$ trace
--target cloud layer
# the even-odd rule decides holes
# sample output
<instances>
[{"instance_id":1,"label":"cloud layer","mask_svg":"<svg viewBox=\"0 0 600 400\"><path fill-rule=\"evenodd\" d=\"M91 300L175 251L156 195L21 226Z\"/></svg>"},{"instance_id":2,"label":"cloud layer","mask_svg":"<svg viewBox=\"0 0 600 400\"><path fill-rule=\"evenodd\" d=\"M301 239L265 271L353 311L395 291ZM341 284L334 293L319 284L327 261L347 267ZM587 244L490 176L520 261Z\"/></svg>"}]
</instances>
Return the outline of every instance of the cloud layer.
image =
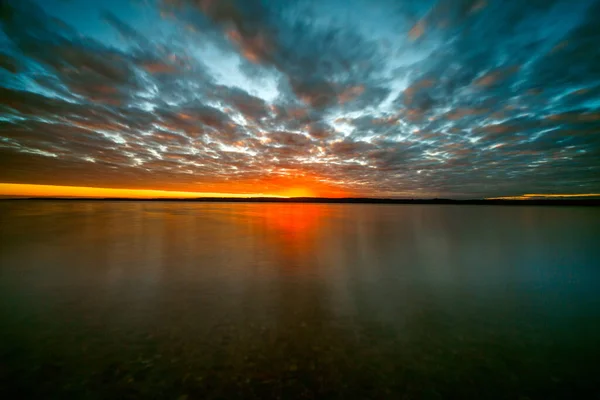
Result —
<instances>
[{"instance_id":1,"label":"cloud layer","mask_svg":"<svg viewBox=\"0 0 600 400\"><path fill-rule=\"evenodd\" d=\"M356 195L399 196L491 197L532 193L583 193L600 191L600 33L598 1L508 1L504 0L374 1L147 0L113 1L55 0L49 1L7 0L0 7L0 182L203 191L278 193L292 186L309 185L322 195L341 193Z\"/></svg>"}]
</instances>

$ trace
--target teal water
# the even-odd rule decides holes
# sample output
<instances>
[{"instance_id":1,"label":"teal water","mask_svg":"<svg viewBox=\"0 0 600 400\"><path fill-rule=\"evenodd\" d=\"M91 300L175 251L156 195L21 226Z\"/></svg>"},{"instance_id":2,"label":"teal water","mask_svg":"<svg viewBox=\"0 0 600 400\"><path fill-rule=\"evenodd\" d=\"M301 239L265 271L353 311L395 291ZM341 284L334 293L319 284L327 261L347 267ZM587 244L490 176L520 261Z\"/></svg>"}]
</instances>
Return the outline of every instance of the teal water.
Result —
<instances>
[{"instance_id":1,"label":"teal water","mask_svg":"<svg viewBox=\"0 0 600 400\"><path fill-rule=\"evenodd\" d=\"M2 398L20 398L294 399L392 399L461 398L510 399L597 398L600 387L600 209L585 207L527 207L408 205L231 204L152 202L88 202L2 201L0 205L0 387Z\"/></svg>"}]
</instances>

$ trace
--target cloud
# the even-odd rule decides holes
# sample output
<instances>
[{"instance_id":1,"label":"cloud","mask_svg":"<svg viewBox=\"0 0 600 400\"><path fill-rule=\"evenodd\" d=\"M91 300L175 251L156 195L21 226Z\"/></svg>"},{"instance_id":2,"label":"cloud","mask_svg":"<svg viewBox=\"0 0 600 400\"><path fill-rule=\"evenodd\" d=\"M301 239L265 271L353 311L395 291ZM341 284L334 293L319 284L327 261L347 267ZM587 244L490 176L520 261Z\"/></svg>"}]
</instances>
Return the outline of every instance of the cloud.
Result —
<instances>
[{"instance_id":1,"label":"cloud","mask_svg":"<svg viewBox=\"0 0 600 400\"><path fill-rule=\"evenodd\" d=\"M19 71L19 65L17 61L13 58L8 55L0 53L0 68L12 73L15 74Z\"/></svg>"},{"instance_id":2,"label":"cloud","mask_svg":"<svg viewBox=\"0 0 600 400\"><path fill-rule=\"evenodd\" d=\"M331 137L334 133L332 128L328 124L321 122L316 123L308 124L306 129L309 134L312 138L320 140L321 139L327 139Z\"/></svg>"},{"instance_id":3,"label":"cloud","mask_svg":"<svg viewBox=\"0 0 600 400\"><path fill-rule=\"evenodd\" d=\"M280 145L286 147L302 147L307 145L310 143L310 139L303 135L299 134L292 133L286 132L274 132L267 135L269 142L275 144Z\"/></svg>"},{"instance_id":4,"label":"cloud","mask_svg":"<svg viewBox=\"0 0 600 400\"><path fill-rule=\"evenodd\" d=\"M244 91L239 89L229 89L221 95L224 98L246 118L255 122L268 116L268 104L263 100L251 95Z\"/></svg>"},{"instance_id":5,"label":"cloud","mask_svg":"<svg viewBox=\"0 0 600 400\"><path fill-rule=\"evenodd\" d=\"M0 57L0 128L1 179L7 182L139 187L153 183L165 188L195 189L209 185L248 184L288 178L300 173L358 195L424 193L463 196L489 196L534 192L599 191L600 129L598 29L595 19L598 3L585 0L576 4L560 0L518 4L477 0L384 3L351 2L346 8L334 2L214 0L161 0L136 4L139 15L134 15L123 5L89 3L99 18L88 25L39 1L4 1L0 22L5 46Z\"/></svg>"}]
</instances>

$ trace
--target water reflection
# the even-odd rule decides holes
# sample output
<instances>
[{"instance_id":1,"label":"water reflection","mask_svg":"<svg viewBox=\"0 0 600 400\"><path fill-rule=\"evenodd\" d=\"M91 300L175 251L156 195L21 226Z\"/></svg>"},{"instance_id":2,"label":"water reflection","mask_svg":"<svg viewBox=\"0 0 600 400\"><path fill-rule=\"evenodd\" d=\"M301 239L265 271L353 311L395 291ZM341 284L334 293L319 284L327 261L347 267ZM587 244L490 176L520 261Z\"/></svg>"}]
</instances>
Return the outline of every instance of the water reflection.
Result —
<instances>
[{"instance_id":1,"label":"water reflection","mask_svg":"<svg viewBox=\"0 0 600 400\"><path fill-rule=\"evenodd\" d=\"M267 207L250 207L239 212L238 217L245 223L249 224L252 234L260 238L273 252L274 262L287 273L291 273L298 268L314 268L314 260L310 259L314 255L319 232L323 227L331 210L314 204L302 204L296 205L280 204Z\"/></svg>"},{"instance_id":2,"label":"water reflection","mask_svg":"<svg viewBox=\"0 0 600 400\"><path fill-rule=\"evenodd\" d=\"M0 350L13 386L28 396L62 395L143 396L146 390L164 397L216 398L325 397L329 398L450 395L496 397L568 395L594 389L594 366L589 364L589 354L600 354L596 336L600 333L599 294L599 210L584 208L410 206L92 202L0 202Z\"/></svg>"}]
</instances>

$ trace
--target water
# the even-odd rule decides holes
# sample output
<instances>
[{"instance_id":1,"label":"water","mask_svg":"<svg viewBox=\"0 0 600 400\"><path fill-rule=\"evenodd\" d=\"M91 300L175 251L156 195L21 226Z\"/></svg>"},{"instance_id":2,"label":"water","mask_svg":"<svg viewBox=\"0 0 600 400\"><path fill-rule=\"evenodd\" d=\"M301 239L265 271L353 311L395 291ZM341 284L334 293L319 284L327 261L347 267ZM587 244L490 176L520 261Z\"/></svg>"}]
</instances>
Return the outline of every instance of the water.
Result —
<instances>
[{"instance_id":1,"label":"water","mask_svg":"<svg viewBox=\"0 0 600 400\"><path fill-rule=\"evenodd\" d=\"M229 204L151 202L74 202L0 201L0 390L12 393L9 398L159 398L163 399L426 398L593 398L600 395L600 216L599 208L403 205Z\"/></svg>"}]
</instances>

